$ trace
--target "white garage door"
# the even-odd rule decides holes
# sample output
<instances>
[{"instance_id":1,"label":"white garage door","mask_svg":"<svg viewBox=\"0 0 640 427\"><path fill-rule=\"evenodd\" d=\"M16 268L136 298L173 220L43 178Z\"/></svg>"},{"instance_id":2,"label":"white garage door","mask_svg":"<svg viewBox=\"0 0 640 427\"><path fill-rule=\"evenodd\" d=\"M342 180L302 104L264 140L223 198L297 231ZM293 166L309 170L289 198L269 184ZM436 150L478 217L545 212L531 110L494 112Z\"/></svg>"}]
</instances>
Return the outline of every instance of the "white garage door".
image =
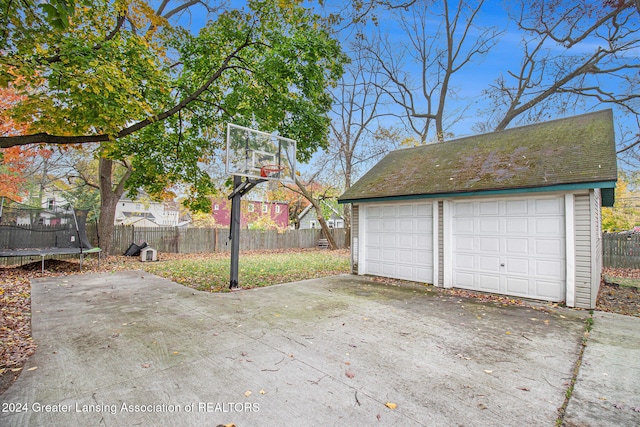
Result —
<instances>
[{"instance_id":1,"label":"white garage door","mask_svg":"<svg viewBox=\"0 0 640 427\"><path fill-rule=\"evenodd\" d=\"M461 288L561 302L565 297L566 276L565 269L565 234L564 197L555 197L537 197L525 199L503 199L484 201L452 202L452 239L453 262L452 286Z\"/></svg>"},{"instance_id":2,"label":"white garage door","mask_svg":"<svg viewBox=\"0 0 640 427\"><path fill-rule=\"evenodd\" d=\"M379 276L433 283L433 210L432 203L400 203L398 204L371 205L364 208L363 253L363 273Z\"/></svg>"}]
</instances>

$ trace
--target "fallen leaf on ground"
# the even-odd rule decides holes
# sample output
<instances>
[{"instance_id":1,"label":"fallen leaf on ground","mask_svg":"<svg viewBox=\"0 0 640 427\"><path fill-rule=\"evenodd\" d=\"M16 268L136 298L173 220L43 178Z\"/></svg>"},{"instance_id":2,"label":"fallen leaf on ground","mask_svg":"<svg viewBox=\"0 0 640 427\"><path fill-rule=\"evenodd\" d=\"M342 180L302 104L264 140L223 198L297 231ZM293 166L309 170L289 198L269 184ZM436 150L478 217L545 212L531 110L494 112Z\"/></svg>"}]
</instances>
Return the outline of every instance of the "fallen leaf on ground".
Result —
<instances>
[{"instance_id":1,"label":"fallen leaf on ground","mask_svg":"<svg viewBox=\"0 0 640 427\"><path fill-rule=\"evenodd\" d=\"M354 378L355 376L355 375L351 370L347 370L346 372L345 370L345 375L349 378Z\"/></svg>"},{"instance_id":2,"label":"fallen leaf on ground","mask_svg":"<svg viewBox=\"0 0 640 427\"><path fill-rule=\"evenodd\" d=\"M251 391L247 391L244 393L245 397L249 397L252 393Z\"/></svg>"},{"instance_id":3,"label":"fallen leaf on ground","mask_svg":"<svg viewBox=\"0 0 640 427\"><path fill-rule=\"evenodd\" d=\"M387 407L391 409L395 409L397 408L397 404L396 403L388 402L384 405Z\"/></svg>"}]
</instances>

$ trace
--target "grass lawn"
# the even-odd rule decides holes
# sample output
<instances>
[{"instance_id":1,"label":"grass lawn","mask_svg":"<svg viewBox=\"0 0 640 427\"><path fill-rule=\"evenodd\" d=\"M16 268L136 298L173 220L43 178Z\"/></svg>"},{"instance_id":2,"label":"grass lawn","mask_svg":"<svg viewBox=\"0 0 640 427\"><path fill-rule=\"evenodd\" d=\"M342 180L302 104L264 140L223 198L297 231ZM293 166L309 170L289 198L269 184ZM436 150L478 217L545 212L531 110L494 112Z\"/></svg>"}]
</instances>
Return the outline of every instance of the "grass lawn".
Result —
<instances>
[{"instance_id":1,"label":"grass lawn","mask_svg":"<svg viewBox=\"0 0 640 427\"><path fill-rule=\"evenodd\" d=\"M350 269L350 259L348 251L331 251L309 250L263 253L241 253L239 261L239 286L246 289L333 275L349 273ZM217 292L228 290L230 271L230 256L214 256L203 256L187 259L168 260L156 263L145 263L143 268L147 271L192 288L204 291Z\"/></svg>"},{"instance_id":2,"label":"grass lawn","mask_svg":"<svg viewBox=\"0 0 640 427\"><path fill-rule=\"evenodd\" d=\"M605 274L605 281L609 283L614 283L624 287L629 287L636 288L640 289L640 278L624 277L620 277L612 276Z\"/></svg>"}]
</instances>

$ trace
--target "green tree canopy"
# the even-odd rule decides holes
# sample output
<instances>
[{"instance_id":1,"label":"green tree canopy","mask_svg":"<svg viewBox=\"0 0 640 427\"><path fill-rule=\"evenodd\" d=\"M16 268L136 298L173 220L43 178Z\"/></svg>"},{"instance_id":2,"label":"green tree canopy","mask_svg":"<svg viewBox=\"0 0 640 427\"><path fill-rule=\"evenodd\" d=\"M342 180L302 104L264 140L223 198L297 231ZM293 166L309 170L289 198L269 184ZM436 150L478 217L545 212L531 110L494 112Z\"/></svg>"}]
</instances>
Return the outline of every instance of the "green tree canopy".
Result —
<instances>
[{"instance_id":1,"label":"green tree canopy","mask_svg":"<svg viewBox=\"0 0 640 427\"><path fill-rule=\"evenodd\" d=\"M212 156L221 144L222 125L228 121L274 131L298 141L299 160L307 160L317 148L326 146L331 100L328 90L341 76L346 57L324 21L296 1L249 0L243 8L216 12L197 34L172 22L149 2L138 0L55 2L49 2L70 16L63 24L51 18L52 9L35 7L33 2L0 0L0 43L5 47L0 52L0 85L12 87L26 98L11 111L16 120L30 123L30 134L0 137L0 147L37 143L70 144L101 142L101 156L124 163L130 170L126 188L144 188L151 194L158 194L175 182L189 182L192 198L211 189L211 182L198 165Z\"/></svg>"}]
</instances>

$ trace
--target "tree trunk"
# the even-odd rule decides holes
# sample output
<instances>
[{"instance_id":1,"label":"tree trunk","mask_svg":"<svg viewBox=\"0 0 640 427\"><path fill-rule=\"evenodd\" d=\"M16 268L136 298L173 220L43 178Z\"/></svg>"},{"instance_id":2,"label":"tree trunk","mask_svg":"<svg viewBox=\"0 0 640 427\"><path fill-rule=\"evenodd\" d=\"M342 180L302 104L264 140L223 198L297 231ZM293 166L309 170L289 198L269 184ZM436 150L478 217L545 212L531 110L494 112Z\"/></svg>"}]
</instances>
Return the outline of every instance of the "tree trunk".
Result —
<instances>
[{"instance_id":1,"label":"tree trunk","mask_svg":"<svg viewBox=\"0 0 640 427\"><path fill-rule=\"evenodd\" d=\"M317 218L328 242L329 248L331 250L337 249L337 246L328 226L322 214L322 210L319 201L312 196L300 181L296 177L295 182L299 188L305 198L312 204L315 209L317 214Z\"/></svg>"},{"instance_id":2,"label":"tree trunk","mask_svg":"<svg viewBox=\"0 0 640 427\"><path fill-rule=\"evenodd\" d=\"M99 179L100 189L101 207L98 225L98 236L99 246L105 256L109 256L110 248L112 240L114 228L115 213L117 204L124 191L124 184L132 172L128 169L116 187L114 187L112 178L114 165L113 160L100 157L99 163Z\"/></svg>"}]
</instances>

